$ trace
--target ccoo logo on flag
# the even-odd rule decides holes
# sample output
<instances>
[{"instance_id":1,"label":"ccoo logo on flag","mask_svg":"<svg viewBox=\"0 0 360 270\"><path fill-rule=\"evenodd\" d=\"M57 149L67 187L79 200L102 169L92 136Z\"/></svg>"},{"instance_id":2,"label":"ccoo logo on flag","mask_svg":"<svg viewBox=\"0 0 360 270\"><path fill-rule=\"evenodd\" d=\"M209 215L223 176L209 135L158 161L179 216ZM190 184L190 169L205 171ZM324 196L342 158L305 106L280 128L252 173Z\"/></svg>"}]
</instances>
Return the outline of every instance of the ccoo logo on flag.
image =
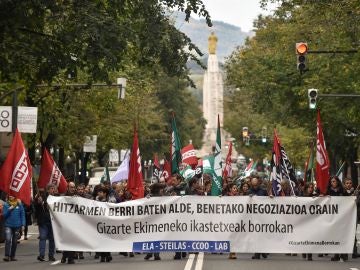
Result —
<instances>
[{"instance_id":1,"label":"ccoo logo on flag","mask_svg":"<svg viewBox=\"0 0 360 270\"><path fill-rule=\"evenodd\" d=\"M15 167L12 175L12 179L10 185L10 189L18 193L22 186L25 182L29 174L29 171L27 162L27 158L25 150L24 150L20 158Z\"/></svg>"},{"instance_id":2,"label":"ccoo logo on flag","mask_svg":"<svg viewBox=\"0 0 360 270\"><path fill-rule=\"evenodd\" d=\"M62 175L61 171L59 169L56 165L54 162L53 167L50 179L49 183L50 182L52 184L56 185L57 187L59 186Z\"/></svg>"}]
</instances>

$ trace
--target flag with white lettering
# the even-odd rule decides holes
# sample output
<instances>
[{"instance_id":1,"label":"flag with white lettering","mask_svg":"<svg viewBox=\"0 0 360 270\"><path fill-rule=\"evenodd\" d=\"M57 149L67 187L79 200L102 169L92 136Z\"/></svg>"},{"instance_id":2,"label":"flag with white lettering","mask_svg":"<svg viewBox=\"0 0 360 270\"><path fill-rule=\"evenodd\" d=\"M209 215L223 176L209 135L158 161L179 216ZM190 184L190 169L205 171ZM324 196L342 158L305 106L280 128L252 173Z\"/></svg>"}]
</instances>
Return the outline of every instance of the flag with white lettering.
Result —
<instances>
[{"instance_id":1,"label":"flag with white lettering","mask_svg":"<svg viewBox=\"0 0 360 270\"><path fill-rule=\"evenodd\" d=\"M7 156L0 170L0 189L8 194L17 198L27 205L30 205L31 197L31 190L32 168L28 155L23 143L21 136L17 128L14 137Z\"/></svg>"},{"instance_id":2,"label":"flag with white lettering","mask_svg":"<svg viewBox=\"0 0 360 270\"><path fill-rule=\"evenodd\" d=\"M296 178L294 170L290 161L287 155L283 146L281 146L280 140L275 129L274 132L274 140L272 157L271 164L272 172L271 170L270 180L272 184L272 190L274 196L278 196L283 195L283 191L281 185L281 181L284 180L289 181L290 186L291 190L291 195L295 195L294 187L295 187Z\"/></svg>"},{"instance_id":3,"label":"flag with white lettering","mask_svg":"<svg viewBox=\"0 0 360 270\"><path fill-rule=\"evenodd\" d=\"M138 141L138 135L136 129L134 129L134 135L132 149L131 151L130 164L128 182L127 187L129 191L130 191L132 195L132 199L136 199L143 198L144 196L144 190L143 179L140 153Z\"/></svg>"},{"instance_id":4,"label":"flag with white lettering","mask_svg":"<svg viewBox=\"0 0 360 270\"><path fill-rule=\"evenodd\" d=\"M160 178L160 165L159 163L157 154L154 154L153 170L153 177L155 177L158 181Z\"/></svg>"},{"instance_id":5,"label":"flag with white lettering","mask_svg":"<svg viewBox=\"0 0 360 270\"><path fill-rule=\"evenodd\" d=\"M59 193L66 193L67 188L67 184L66 180L62 174L60 170L54 161L50 154L46 148L45 147L43 153L42 157L40 173L38 183L38 188L43 188L45 189L48 184L54 184L57 188Z\"/></svg>"},{"instance_id":6,"label":"flag with white lettering","mask_svg":"<svg viewBox=\"0 0 360 270\"><path fill-rule=\"evenodd\" d=\"M171 174L171 163L167 160L164 161L163 171L161 172L161 176L159 177L164 177L165 181L166 181L170 178Z\"/></svg>"},{"instance_id":7,"label":"flag with white lettering","mask_svg":"<svg viewBox=\"0 0 360 270\"><path fill-rule=\"evenodd\" d=\"M182 161L184 163L191 166L193 168L197 165L198 161L197 159L195 150L193 145L191 144L188 145L181 149Z\"/></svg>"},{"instance_id":8,"label":"flag with white lettering","mask_svg":"<svg viewBox=\"0 0 360 270\"><path fill-rule=\"evenodd\" d=\"M317 116L317 129L316 162L317 160L316 167L316 178L317 186L322 194L326 194L328 184L330 175L330 164L324 138L321 121L320 116L320 112L318 109Z\"/></svg>"}]
</instances>

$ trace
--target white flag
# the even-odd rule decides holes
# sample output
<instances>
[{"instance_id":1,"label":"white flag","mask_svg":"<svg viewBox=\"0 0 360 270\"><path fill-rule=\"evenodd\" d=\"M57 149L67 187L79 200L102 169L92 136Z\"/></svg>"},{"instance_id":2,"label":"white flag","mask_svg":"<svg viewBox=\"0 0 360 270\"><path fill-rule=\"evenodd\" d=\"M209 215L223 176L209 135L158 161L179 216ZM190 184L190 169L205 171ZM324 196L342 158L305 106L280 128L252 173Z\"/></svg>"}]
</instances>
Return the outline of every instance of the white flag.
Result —
<instances>
[{"instance_id":1,"label":"white flag","mask_svg":"<svg viewBox=\"0 0 360 270\"><path fill-rule=\"evenodd\" d=\"M115 182L123 181L128 179L129 171L129 155L127 154L117 170L114 175L110 180L111 184Z\"/></svg>"}]
</instances>

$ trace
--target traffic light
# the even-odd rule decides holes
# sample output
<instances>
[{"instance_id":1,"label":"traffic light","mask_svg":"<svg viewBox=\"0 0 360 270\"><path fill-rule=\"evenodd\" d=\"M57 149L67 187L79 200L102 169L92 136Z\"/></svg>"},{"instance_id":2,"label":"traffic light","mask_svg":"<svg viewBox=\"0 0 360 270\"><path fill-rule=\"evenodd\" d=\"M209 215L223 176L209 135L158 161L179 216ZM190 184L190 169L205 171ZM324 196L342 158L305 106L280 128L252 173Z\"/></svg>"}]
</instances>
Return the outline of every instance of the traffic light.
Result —
<instances>
[{"instance_id":1,"label":"traffic light","mask_svg":"<svg viewBox=\"0 0 360 270\"><path fill-rule=\"evenodd\" d=\"M309 106L310 109L316 109L316 105L318 94L318 89L308 89Z\"/></svg>"},{"instance_id":2,"label":"traffic light","mask_svg":"<svg viewBox=\"0 0 360 270\"><path fill-rule=\"evenodd\" d=\"M307 70L306 61L306 55L308 51L308 47L307 43L301 42L300 43L296 43L297 64L297 67L301 74L305 72Z\"/></svg>"}]
</instances>

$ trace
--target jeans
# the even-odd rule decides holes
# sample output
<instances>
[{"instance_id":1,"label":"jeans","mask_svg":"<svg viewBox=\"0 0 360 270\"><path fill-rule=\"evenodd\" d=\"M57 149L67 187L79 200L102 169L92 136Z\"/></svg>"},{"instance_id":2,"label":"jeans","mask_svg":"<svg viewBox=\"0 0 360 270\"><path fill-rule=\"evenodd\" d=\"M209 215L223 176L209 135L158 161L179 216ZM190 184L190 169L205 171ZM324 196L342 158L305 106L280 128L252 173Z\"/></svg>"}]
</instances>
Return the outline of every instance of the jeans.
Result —
<instances>
[{"instance_id":1,"label":"jeans","mask_svg":"<svg viewBox=\"0 0 360 270\"><path fill-rule=\"evenodd\" d=\"M15 256L17 245L18 236L20 235L20 229L22 228L16 227L18 228L5 227L5 257L15 257Z\"/></svg>"},{"instance_id":2,"label":"jeans","mask_svg":"<svg viewBox=\"0 0 360 270\"><path fill-rule=\"evenodd\" d=\"M52 227L51 223L47 223L39 225L39 255L45 257L46 241L48 238L49 242L49 252L48 256L51 257L53 257L55 253L55 245L54 240Z\"/></svg>"}]
</instances>

